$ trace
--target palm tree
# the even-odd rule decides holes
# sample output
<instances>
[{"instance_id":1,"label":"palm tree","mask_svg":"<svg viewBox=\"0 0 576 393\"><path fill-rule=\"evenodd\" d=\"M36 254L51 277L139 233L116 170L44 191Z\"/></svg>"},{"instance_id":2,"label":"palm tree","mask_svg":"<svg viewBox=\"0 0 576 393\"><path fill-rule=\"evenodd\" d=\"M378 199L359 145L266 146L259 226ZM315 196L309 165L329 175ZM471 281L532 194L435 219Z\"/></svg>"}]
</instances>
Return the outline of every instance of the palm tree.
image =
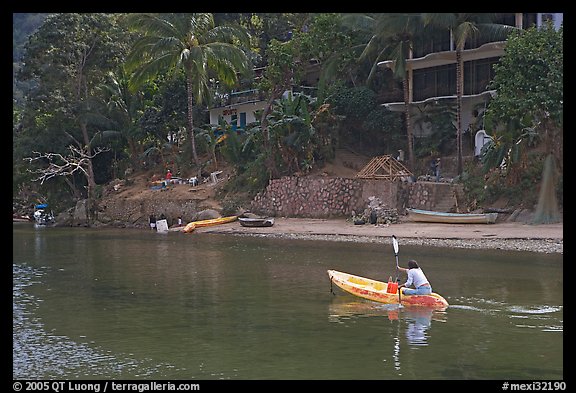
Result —
<instances>
[{"instance_id":1,"label":"palm tree","mask_svg":"<svg viewBox=\"0 0 576 393\"><path fill-rule=\"evenodd\" d=\"M108 109L108 115L113 122L118 133L125 139L128 144L130 160L133 168L139 167L139 156L142 152L142 146L139 142L143 133L142 129L139 125L139 121L144 104L144 94L140 92L136 94L132 94L129 89L129 79L122 66L115 72L109 72L108 76L109 82L101 86L105 96L106 105Z\"/></svg>"},{"instance_id":2,"label":"palm tree","mask_svg":"<svg viewBox=\"0 0 576 393\"><path fill-rule=\"evenodd\" d=\"M492 23L498 14L447 13L423 13L422 17L425 25L432 25L449 30L455 44L456 66L456 88L457 110L457 169L458 175L462 174L463 168L462 145L462 99L464 88L464 64L462 55L466 45L470 40L482 35L498 38L503 38L516 27L505 25Z\"/></svg>"},{"instance_id":3,"label":"palm tree","mask_svg":"<svg viewBox=\"0 0 576 393\"><path fill-rule=\"evenodd\" d=\"M347 15L344 19L344 23L369 31L368 41L359 59L374 59L372 67L368 77L368 83L374 77L379 62L386 60L393 60L392 67L395 77L402 80L405 108L405 116L408 145L408 159L410 167L414 168L413 126L410 114L411 92L410 84L412 71L407 60L412 58L413 43L417 36L425 30L420 14L410 13L392 13L388 14L363 15L359 14Z\"/></svg>"},{"instance_id":4,"label":"palm tree","mask_svg":"<svg viewBox=\"0 0 576 393\"><path fill-rule=\"evenodd\" d=\"M213 72L221 83L231 87L237 81L238 73L247 71L249 63L246 54L235 42L242 43L247 42L248 37L244 30L230 26L215 26L213 15L209 13L173 13L171 14L131 14L126 17L130 27L143 35L135 43L127 60L128 69L134 72L131 80L133 89L160 73L183 70L186 77L188 110L187 115L187 127L194 160L199 172L200 165L196 150L193 116L193 103L199 104L208 99L209 82Z\"/></svg>"}]
</instances>

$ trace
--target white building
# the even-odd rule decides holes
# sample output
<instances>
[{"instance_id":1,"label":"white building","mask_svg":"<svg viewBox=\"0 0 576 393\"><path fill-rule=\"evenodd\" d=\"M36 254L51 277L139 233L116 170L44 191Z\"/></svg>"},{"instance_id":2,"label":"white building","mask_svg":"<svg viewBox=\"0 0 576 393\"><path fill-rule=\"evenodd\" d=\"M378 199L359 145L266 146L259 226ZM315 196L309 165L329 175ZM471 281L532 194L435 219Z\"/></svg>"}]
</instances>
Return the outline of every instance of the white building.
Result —
<instances>
[{"instance_id":1,"label":"white building","mask_svg":"<svg viewBox=\"0 0 576 393\"><path fill-rule=\"evenodd\" d=\"M407 61L410 88L409 101L412 108L434 101L456 99L456 53L449 32L430 38L430 42L421 48L415 48L415 57ZM462 114L462 130L464 135L469 130L474 133L483 128L483 112L487 103L496 92L486 88L494 76L493 66L504 53L506 41L495 41L484 40L472 44L463 51L465 77ZM210 124L219 124L219 120L223 119L235 129L244 129L246 125L259 120L255 115L256 111L264 109L266 102L265 97L256 89L228 93L223 99L223 103L210 109ZM558 29L563 21L563 13L509 13L499 22L520 28L527 28L533 26L541 26L550 19ZM404 111L403 92L391 90L383 100L383 105L392 111ZM311 62L308 74L308 84L313 85L318 76L319 64ZM414 133L415 137L426 135L429 130L415 126ZM383 61L378 65L385 68L393 68L393 61ZM415 124L419 110L414 109L411 113ZM264 70L262 68L255 71L259 74Z\"/></svg>"},{"instance_id":2,"label":"white building","mask_svg":"<svg viewBox=\"0 0 576 393\"><path fill-rule=\"evenodd\" d=\"M406 61L409 80L409 102L412 108L411 113L415 125L414 130L415 137L426 135L430 131L417 126L418 112L417 107L423 108L425 104L433 101L446 100L456 102L456 55L454 43L446 32L445 38L431 37L431 41L437 39L430 46L442 49L438 51L415 50L416 56ZM507 41L486 41L473 44L462 52L464 63L464 94L462 98L462 133L464 134L469 130L474 133L483 128L483 112L490 98L495 95L496 91L488 90L488 86L494 75L493 66L504 53ZM548 20L552 21L557 30L563 22L563 13L518 13L506 15L502 21L497 22L525 29L534 25L540 27ZM405 103L402 96L396 95L399 100L382 104L392 111L404 111ZM379 66L392 69L394 65L392 60L378 62ZM484 140L487 138L475 138L474 134L469 136L477 141ZM476 152L479 147L475 146Z\"/></svg>"}]
</instances>

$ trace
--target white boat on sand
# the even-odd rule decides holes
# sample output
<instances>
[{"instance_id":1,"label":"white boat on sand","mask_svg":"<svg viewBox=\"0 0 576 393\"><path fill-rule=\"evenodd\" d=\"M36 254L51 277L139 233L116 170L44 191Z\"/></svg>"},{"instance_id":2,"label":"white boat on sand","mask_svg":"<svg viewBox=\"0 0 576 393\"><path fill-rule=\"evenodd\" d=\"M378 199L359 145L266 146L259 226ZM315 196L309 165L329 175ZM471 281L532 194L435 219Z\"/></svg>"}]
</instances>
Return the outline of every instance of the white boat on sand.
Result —
<instances>
[{"instance_id":1,"label":"white boat on sand","mask_svg":"<svg viewBox=\"0 0 576 393\"><path fill-rule=\"evenodd\" d=\"M420 222L440 223L457 224L491 224L495 223L498 215L498 213L456 213L440 212L417 209L407 208L408 218L413 221Z\"/></svg>"}]
</instances>

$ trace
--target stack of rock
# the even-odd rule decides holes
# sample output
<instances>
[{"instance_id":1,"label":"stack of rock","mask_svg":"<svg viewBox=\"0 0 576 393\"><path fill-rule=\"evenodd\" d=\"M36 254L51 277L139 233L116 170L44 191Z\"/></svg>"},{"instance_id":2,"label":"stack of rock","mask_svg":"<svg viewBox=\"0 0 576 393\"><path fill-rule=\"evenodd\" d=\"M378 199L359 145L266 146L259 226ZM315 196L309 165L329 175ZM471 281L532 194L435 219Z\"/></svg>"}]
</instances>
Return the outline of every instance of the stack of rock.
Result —
<instances>
[{"instance_id":1,"label":"stack of rock","mask_svg":"<svg viewBox=\"0 0 576 393\"><path fill-rule=\"evenodd\" d=\"M374 196L368 197L368 205L360 215L353 214L353 220L355 224L361 224L365 223L376 224L385 224L387 225L399 222L399 215L397 209L388 207L380 198Z\"/></svg>"}]
</instances>

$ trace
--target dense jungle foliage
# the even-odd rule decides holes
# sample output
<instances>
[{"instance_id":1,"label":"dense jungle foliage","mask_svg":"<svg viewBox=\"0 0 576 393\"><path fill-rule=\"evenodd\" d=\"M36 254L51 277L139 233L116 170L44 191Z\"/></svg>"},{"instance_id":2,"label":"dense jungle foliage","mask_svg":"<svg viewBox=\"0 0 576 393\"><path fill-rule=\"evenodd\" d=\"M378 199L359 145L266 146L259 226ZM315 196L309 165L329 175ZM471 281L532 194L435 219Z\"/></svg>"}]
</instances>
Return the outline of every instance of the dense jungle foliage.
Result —
<instances>
[{"instance_id":1,"label":"dense jungle foliage","mask_svg":"<svg viewBox=\"0 0 576 393\"><path fill-rule=\"evenodd\" d=\"M229 189L253 194L263 189L270 179L295 173L306 174L334 157L335 148L348 147L369 155L396 154L399 148L408 152L410 165L433 154L461 155L456 128L459 109L431 107L417 118L430 123L432 134L418 139L411 134L414 120L406 113L389 111L381 105L383 96L402 93L406 77L404 47L425 39L432 28L443 31L454 26L427 23L435 18L433 14L245 13L145 14L66 13L62 14L13 14L13 197L27 197L35 202L50 202L56 210L68 207L79 198L97 200L102 185L118 177L155 167L175 166L182 175L202 174L207 166L223 161L235 167L236 175ZM505 55L495 68L496 76L491 87L499 93L487 106L485 122L493 135L480 164L469 162L458 179L465 184L471 202L480 204L504 197L512 203L532 207L537 203L543 177L551 177L556 198L562 206L563 31L547 27L511 33ZM230 92L257 88L266 106L240 135L227 124L210 124L209 108L227 97ZM376 63L393 58L398 62L394 72L379 71ZM459 23L480 23L476 14L455 14ZM545 157L553 156L550 175L544 176Z\"/></svg>"}]
</instances>

